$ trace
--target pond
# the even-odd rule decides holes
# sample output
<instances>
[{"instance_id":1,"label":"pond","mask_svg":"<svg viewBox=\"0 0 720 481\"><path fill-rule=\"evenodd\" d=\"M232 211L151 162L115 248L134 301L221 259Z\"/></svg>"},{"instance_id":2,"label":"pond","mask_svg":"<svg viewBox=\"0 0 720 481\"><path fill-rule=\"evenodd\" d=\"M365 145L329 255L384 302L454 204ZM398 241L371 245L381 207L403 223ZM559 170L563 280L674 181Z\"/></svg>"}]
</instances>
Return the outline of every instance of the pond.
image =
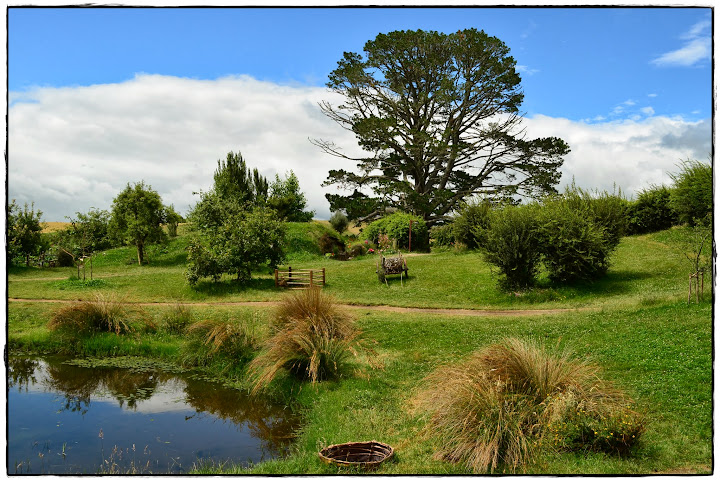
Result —
<instances>
[{"instance_id":1,"label":"pond","mask_svg":"<svg viewBox=\"0 0 720 481\"><path fill-rule=\"evenodd\" d=\"M8 361L7 377L8 391L8 453L7 464L8 474L81 474L86 473L151 474L182 473L201 463L220 464L229 461L235 464L247 465L280 456L286 453L299 419L282 406L184 373L120 368L81 367L68 360L50 358L11 356Z\"/></svg>"}]
</instances>

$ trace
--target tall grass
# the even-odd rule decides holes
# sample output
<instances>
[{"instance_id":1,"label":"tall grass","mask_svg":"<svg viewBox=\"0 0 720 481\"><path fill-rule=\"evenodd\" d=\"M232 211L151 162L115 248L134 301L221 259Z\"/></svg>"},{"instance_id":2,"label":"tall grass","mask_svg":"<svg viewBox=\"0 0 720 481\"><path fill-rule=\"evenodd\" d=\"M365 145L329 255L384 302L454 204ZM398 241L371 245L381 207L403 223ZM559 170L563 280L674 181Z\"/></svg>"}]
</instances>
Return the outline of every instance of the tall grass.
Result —
<instances>
[{"instance_id":1,"label":"tall grass","mask_svg":"<svg viewBox=\"0 0 720 481\"><path fill-rule=\"evenodd\" d=\"M631 401L619 390L600 378L599 367L574 358L567 350L554 355L532 342L511 338L475 353L464 363L442 367L426 378L430 386L417 397L418 405L429 413L428 433L439 442L438 457L463 464L477 473L492 472L500 467L513 472L533 459L541 449L592 450L628 454L644 430L642 417L629 408Z\"/></svg>"},{"instance_id":2,"label":"tall grass","mask_svg":"<svg viewBox=\"0 0 720 481\"><path fill-rule=\"evenodd\" d=\"M102 332L112 332L118 335L134 331L133 322L138 321L151 330L155 326L141 309L133 307L129 305L112 293L107 294L96 293L91 300L79 301L62 308L54 314L48 324L48 329L83 335Z\"/></svg>"},{"instance_id":3,"label":"tall grass","mask_svg":"<svg viewBox=\"0 0 720 481\"><path fill-rule=\"evenodd\" d=\"M288 371L314 383L323 379L338 378L349 357L358 353L360 331L356 328L353 320L338 308L335 300L320 289L314 288L301 291L287 297L281 303L271 324L272 334L265 344L262 352L249 364L249 371L254 380L254 391L256 392L268 386L280 372Z\"/></svg>"},{"instance_id":4,"label":"tall grass","mask_svg":"<svg viewBox=\"0 0 720 481\"><path fill-rule=\"evenodd\" d=\"M201 366L208 365L211 361L223 360L227 368L244 364L251 358L259 347L261 337L259 323L256 314L248 314L237 318L227 317L201 320L186 328L186 341L182 347L182 363L186 365Z\"/></svg>"}]
</instances>

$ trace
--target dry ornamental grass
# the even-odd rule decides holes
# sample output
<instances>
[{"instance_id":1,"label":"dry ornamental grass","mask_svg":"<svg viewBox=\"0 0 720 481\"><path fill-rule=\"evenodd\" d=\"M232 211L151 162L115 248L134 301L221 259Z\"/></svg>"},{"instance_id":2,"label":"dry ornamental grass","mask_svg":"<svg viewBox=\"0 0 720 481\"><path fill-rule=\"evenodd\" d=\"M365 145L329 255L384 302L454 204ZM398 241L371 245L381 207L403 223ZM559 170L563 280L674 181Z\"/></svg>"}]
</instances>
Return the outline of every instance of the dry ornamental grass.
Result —
<instances>
[{"instance_id":1,"label":"dry ornamental grass","mask_svg":"<svg viewBox=\"0 0 720 481\"><path fill-rule=\"evenodd\" d=\"M501 467L513 471L525 465L543 449L593 450L626 455L637 442L644 429L642 416L630 409L631 401L620 391L599 377L599 368L584 361L576 359L567 351L552 355L534 343L511 338L473 354L466 362L438 369L427 378L429 387L417 397L418 405L429 413L428 434L439 441L438 457L451 461L463 463L475 473L492 472Z\"/></svg>"}]
</instances>

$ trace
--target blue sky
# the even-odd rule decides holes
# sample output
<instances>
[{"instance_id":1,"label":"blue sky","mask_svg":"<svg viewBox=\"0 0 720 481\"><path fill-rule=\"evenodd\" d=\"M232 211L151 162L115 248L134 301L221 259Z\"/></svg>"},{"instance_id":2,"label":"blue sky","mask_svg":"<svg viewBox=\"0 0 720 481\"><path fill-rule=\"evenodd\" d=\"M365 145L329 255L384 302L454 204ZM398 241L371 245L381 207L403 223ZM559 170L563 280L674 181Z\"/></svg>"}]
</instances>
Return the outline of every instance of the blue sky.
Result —
<instances>
[{"instance_id":1,"label":"blue sky","mask_svg":"<svg viewBox=\"0 0 720 481\"><path fill-rule=\"evenodd\" d=\"M124 119L131 125L143 108L172 90L178 99L208 94L191 107L215 104L211 83L230 78L240 82L233 87L246 93L254 90L241 82L257 81L253 88L306 94L315 101L344 51L360 52L365 42L384 32L406 29L436 30L447 33L470 27L480 28L506 42L517 62L525 95L523 108L539 136L577 132L568 139L575 156L581 140L593 135L608 135L594 145L607 145L606 157L618 156L616 143L657 134L656 147L668 146L668 159L654 165L645 159L647 176L623 187L633 192L643 182L667 182L667 172L680 157L709 155L710 119L712 114L711 11L705 8L170 8L10 8L8 14L8 79L10 94L9 188L11 197L35 202L54 219L93 207L108 208L113 196L104 192L141 179L130 178L132 170L119 179L100 173L91 178L87 168L73 172L87 182L89 197L82 202L77 191L57 185L44 187L54 195L43 195L43 183L22 170L39 158L32 146L44 145L58 154L58 163L66 167L71 158L106 156L121 162L120 152L94 151L99 138L85 135L88 145L69 145L60 140L79 133L78 129L63 132L57 119L80 118L85 128L118 138L101 119L112 114L114 126L123 123L122 113L102 101L121 94L92 95L101 88L136 89L125 103L138 102L136 111ZM230 149L255 152L256 159L246 158L252 166L272 145L249 147L259 135L244 143L238 134L236 146L224 139L210 146L214 134L203 137L210 179L216 161ZM301 159L269 160L267 175L294 169L307 190L316 190L317 179L300 175L309 159L323 155L316 151ZM151 180L165 189L165 194L183 210L194 202L180 197L159 174ZM51 132L40 140L28 129L45 118ZM252 111L267 110L278 116L277 94ZM310 199L318 214L328 215L320 192ZM581 165L569 166L564 181L581 174ZM223 121L209 112L202 117L222 130ZM57 99L73 92L72 106ZM163 123L148 112L149 125ZM98 102L82 112L67 110ZM148 152L146 164L159 158ZM306 113L315 123L317 112ZM135 146L135 160L143 149ZM607 165L608 173L618 166Z\"/></svg>"}]
</instances>

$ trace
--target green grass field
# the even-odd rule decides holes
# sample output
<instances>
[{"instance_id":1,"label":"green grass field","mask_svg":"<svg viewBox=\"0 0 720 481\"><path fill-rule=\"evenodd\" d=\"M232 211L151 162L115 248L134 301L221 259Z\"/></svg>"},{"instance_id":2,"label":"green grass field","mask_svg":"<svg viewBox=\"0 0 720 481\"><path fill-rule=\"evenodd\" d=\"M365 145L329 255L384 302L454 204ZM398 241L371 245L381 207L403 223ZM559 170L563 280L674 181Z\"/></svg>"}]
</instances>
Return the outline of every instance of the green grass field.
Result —
<instances>
[{"instance_id":1,"label":"green grass field","mask_svg":"<svg viewBox=\"0 0 720 481\"><path fill-rule=\"evenodd\" d=\"M358 305L351 311L374 350L374 368L362 354L354 361L353 370L338 381L304 385L289 378L280 379L270 391L304 414L304 423L289 457L266 462L247 470L226 465L198 467L197 474L241 473L264 474L328 474L349 472L320 463L316 453L323 445L374 439L390 443L398 453L394 461L382 466L377 474L468 474L461 466L435 459L433 434L425 431L425 419L412 409L413 396L423 385L423 379L436 367L463 359L474 351L508 336L536 339L547 346L566 347L602 366L606 376L627 391L647 415L647 430L638 449L627 459L596 453L547 453L526 469L531 474L600 474L709 473L712 469L712 309L707 278L704 302L687 304L687 231L679 228L648 235L623 238L606 279L589 284L557 287L542 279L539 287L524 293L505 293L496 288L496 278L478 252L442 251L408 256L410 276L401 287L399 279L390 278L389 286L379 283L375 274L376 256L367 256L343 262L326 258L313 251L313 240L322 230L316 226L290 225L288 264L295 268L326 268L327 289L340 303ZM247 315L253 311L266 323L273 308L227 305L232 302L281 300L288 293L275 287L270 269L254 273L252 282L242 286L227 278L216 284L202 282L193 289L183 280L185 236L149 251L150 265L136 266L134 250L122 247L98 255L93 262L93 282L72 280L76 268L11 268L8 273L8 297L15 299L77 300L90 298L95 292L116 292L128 302L141 303L147 315L158 320L176 301L190 304L195 319ZM9 352L69 352L84 356L143 356L172 362L178 359L184 337L157 331L132 336L98 335L69 346L45 327L49 319L62 304L10 301L8 309ZM382 311L367 306L384 306L528 311L572 308L567 312L539 315L454 315L447 313ZM240 370L225 374L224 381L243 389L249 387Z\"/></svg>"}]
</instances>

